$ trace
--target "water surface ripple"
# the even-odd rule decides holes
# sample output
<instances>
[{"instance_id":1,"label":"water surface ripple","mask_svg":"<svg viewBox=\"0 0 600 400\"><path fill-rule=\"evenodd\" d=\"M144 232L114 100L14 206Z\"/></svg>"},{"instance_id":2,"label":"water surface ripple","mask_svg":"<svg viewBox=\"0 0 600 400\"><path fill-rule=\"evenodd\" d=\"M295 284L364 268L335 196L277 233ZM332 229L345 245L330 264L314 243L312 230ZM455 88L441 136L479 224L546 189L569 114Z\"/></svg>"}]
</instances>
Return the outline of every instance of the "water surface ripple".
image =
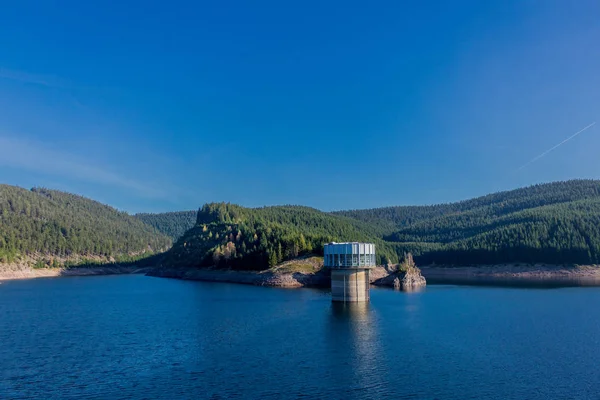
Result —
<instances>
[{"instance_id":1,"label":"water surface ripple","mask_svg":"<svg viewBox=\"0 0 600 400\"><path fill-rule=\"evenodd\" d=\"M431 286L419 293L404 293L383 289L372 289L371 304L348 308L331 304L328 291L275 289L231 284L181 281L137 276L77 277L4 282L0 288L0 399L142 399L315 398L374 399L391 398L498 399L597 398L600 388L597 358L600 348L600 288L537 289L453 286Z\"/></svg>"}]
</instances>

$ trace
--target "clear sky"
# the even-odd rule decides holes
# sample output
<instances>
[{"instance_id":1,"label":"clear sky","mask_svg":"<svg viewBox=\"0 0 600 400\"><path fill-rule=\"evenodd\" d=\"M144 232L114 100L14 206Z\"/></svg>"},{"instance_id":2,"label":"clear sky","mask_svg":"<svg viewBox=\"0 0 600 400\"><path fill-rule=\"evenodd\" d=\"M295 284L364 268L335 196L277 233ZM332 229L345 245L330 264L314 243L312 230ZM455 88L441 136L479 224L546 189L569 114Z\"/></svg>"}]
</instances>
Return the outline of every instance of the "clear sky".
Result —
<instances>
[{"instance_id":1,"label":"clear sky","mask_svg":"<svg viewBox=\"0 0 600 400\"><path fill-rule=\"evenodd\" d=\"M325 210L449 202L535 183L576 178L600 178L600 1L531 1L261 1L20 1L3 2L0 24L0 182L26 187L43 186L81 194L130 212L193 209L208 201L228 201L248 206L300 203ZM521 166L595 121L599 123L526 167Z\"/></svg>"}]
</instances>

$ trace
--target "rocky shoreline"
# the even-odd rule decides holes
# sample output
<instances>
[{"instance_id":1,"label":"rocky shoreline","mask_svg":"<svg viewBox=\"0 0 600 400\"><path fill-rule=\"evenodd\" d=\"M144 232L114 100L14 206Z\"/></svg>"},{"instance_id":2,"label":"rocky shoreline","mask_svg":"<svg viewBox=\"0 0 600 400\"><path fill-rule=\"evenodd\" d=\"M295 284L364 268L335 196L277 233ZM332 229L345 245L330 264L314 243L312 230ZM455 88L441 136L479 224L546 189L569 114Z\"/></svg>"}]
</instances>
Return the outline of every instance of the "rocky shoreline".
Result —
<instances>
[{"instance_id":1,"label":"rocky shoreline","mask_svg":"<svg viewBox=\"0 0 600 400\"><path fill-rule=\"evenodd\" d=\"M285 288L312 287L329 287L330 283L330 276L328 271L320 271L316 273L307 273L295 272L291 273L283 272L281 273L269 271L247 271L223 270L204 268L156 268L149 271L146 275L156 277L215 282L220 282L250 284L260 286L280 287Z\"/></svg>"},{"instance_id":2,"label":"rocky shoreline","mask_svg":"<svg viewBox=\"0 0 600 400\"><path fill-rule=\"evenodd\" d=\"M214 282L221 282L250 284L260 286L291 288L307 287L328 288L331 284L330 271L325 269L321 269L313 273L291 272L280 272L268 270L259 272L248 271L224 270L205 268L156 268L149 271L146 275L157 277ZM400 281L400 289L407 290L425 285L425 279L416 270L409 273L397 272L394 268L380 266L370 270L370 284L377 286L395 287L395 279Z\"/></svg>"},{"instance_id":3,"label":"rocky shoreline","mask_svg":"<svg viewBox=\"0 0 600 400\"><path fill-rule=\"evenodd\" d=\"M435 283L471 283L489 285L509 283L553 284L600 285L600 266L573 266L537 265L529 266L510 264L505 265L475 266L427 266L400 272L396 266L379 266L370 270L370 283L375 286L392 287L407 291L416 290L425 286L428 281ZM312 273L267 271L259 272L205 269L158 268L150 271L148 275L153 276L202 281L238 283L277 287L295 288L300 287L321 287L326 288L330 286L330 273L326 270L322 270Z\"/></svg>"},{"instance_id":4,"label":"rocky shoreline","mask_svg":"<svg viewBox=\"0 0 600 400\"><path fill-rule=\"evenodd\" d=\"M437 283L479 283L483 284L506 283L557 283L561 282L568 283L575 283L581 285L600 285L600 266L594 265L557 265L537 264L533 265L511 264L502 264L500 265L472 266L426 266L420 268L424 277Z\"/></svg>"},{"instance_id":5,"label":"rocky shoreline","mask_svg":"<svg viewBox=\"0 0 600 400\"><path fill-rule=\"evenodd\" d=\"M398 270L398 266L378 266L370 271L370 280L372 285L390 287L406 291L411 291L417 288L426 286L426 279L421 274L419 268L413 268L406 271Z\"/></svg>"},{"instance_id":6,"label":"rocky shoreline","mask_svg":"<svg viewBox=\"0 0 600 400\"><path fill-rule=\"evenodd\" d=\"M424 286L428 280L434 283L473 283L494 285L508 282L523 283L573 283L579 285L600 285L600 266L544 265L546 264L530 265L505 264L501 265L477 266L424 266L413 271L403 272L398 270L396 266L379 266L370 270L370 283L375 286L394 287L404 290L410 290ZM328 288L330 284L330 274L328 270L316 267L313 271L286 271L283 267L259 272L249 271L224 270L205 268L179 268L149 267L144 268L114 265L93 267L81 267L65 269L59 268L46 268L36 269L29 267L14 268L0 265L0 280L27 279L46 277L106 275L144 273L148 276L201 281L237 283L263 286L287 288L312 287Z\"/></svg>"},{"instance_id":7,"label":"rocky shoreline","mask_svg":"<svg viewBox=\"0 0 600 400\"><path fill-rule=\"evenodd\" d=\"M128 267L116 265L109 266L64 268L43 268L37 269L29 267L13 268L0 268L0 280L28 279L50 277L73 276L87 276L143 273L148 276L157 277L190 280L247 284L272 287L291 288L309 287L320 288L329 288L331 283L329 270L319 268L313 272L296 272L283 271L277 268L265 271L245 271L204 268L173 268L157 267L151 268ZM424 279L419 275L416 279L410 275L399 273L392 269L380 266L370 270L370 283L376 286L394 287L395 280L399 279L406 283L403 286L412 286L416 281L424 283Z\"/></svg>"},{"instance_id":8,"label":"rocky shoreline","mask_svg":"<svg viewBox=\"0 0 600 400\"><path fill-rule=\"evenodd\" d=\"M18 269L12 268L0 268L0 281L7 280L40 278L51 277L74 276L87 276L106 275L129 274L143 274L148 272L150 268L129 267L116 265L110 265L110 266L88 267L58 268L41 268L37 269L28 267Z\"/></svg>"}]
</instances>

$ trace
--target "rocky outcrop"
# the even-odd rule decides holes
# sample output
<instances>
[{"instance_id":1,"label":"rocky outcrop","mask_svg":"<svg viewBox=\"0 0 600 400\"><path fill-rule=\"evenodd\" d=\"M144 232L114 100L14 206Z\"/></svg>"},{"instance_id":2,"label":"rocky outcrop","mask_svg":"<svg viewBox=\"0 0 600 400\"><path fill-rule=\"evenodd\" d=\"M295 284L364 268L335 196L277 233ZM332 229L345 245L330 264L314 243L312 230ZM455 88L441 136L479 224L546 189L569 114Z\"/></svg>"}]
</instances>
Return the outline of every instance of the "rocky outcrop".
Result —
<instances>
[{"instance_id":1,"label":"rocky outcrop","mask_svg":"<svg viewBox=\"0 0 600 400\"><path fill-rule=\"evenodd\" d=\"M152 276L192 280L249 284L261 286L292 288L303 287L318 287L327 288L331 287L331 271L327 268L323 268L322 257L307 256L284 262L265 271L247 271L192 267L188 268L174 267L157 267L146 274ZM411 291L426 284L425 278L420 274L420 270L413 263L409 255L406 262L399 265L386 265L373 268L369 271L370 283L376 285L394 287L407 291Z\"/></svg>"},{"instance_id":2,"label":"rocky outcrop","mask_svg":"<svg viewBox=\"0 0 600 400\"><path fill-rule=\"evenodd\" d=\"M248 271L225 269L192 267L188 268L174 267L157 267L146 274L152 276L191 280L249 284L261 286L292 288L303 287L330 287L330 271L323 268L323 258L309 255L284 262L264 271Z\"/></svg>"},{"instance_id":3,"label":"rocky outcrop","mask_svg":"<svg viewBox=\"0 0 600 400\"><path fill-rule=\"evenodd\" d=\"M291 271L278 267L266 271L243 271L203 268L156 268L149 271L146 275L151 276L190 280L249 284L261 286L292 288L305 287L316 287L327 288L331 286L330 269L322 268L313 272ZM425 286L426 281L417 267L406 272L399 270L397 265L374 267L370 272L370 283L374 285L393 287L406 291L410 291Z\"/></svg>"},{"instance_id":4,"label":"rocky outcrop","mask_svg":"<svg viewBox=\"0 0 600 400\"><path fill-rule=\"evenodd\" d=\"M378 286L386 286L405 291L412 291L417 288L423 288L426 284L426 279L421 274L420 269L415 266L412 266L404 270L403 270L401 265L389 265L385 266L380 266L370 270L371 284Z\"/></svg>"},{"instance_id":5,"label":"rocky outcrop","mask_svg":"<svg viewBox=\"0 0 600 400\"><path fill-rule=\"evenodd\" d=\"M426 285L426 279L422 276L419 268L414 267L405 272L400 284L402 290L410 290L422 287Z\"/></svg>"},{"instance_id":6,"label":"rocky outcrop","mask_svg":"<svg viewBox=\"0 0 600 400\"><path fill-rule=\"evenodd\" d=\"M287 273L279 273L265 274L266 276L259 284L263 286L286 287L319 287L326 288L331 286L331 275L329 270L324 269L316 273L303 273L299 272Z\"/></svg>"}]
</instances>

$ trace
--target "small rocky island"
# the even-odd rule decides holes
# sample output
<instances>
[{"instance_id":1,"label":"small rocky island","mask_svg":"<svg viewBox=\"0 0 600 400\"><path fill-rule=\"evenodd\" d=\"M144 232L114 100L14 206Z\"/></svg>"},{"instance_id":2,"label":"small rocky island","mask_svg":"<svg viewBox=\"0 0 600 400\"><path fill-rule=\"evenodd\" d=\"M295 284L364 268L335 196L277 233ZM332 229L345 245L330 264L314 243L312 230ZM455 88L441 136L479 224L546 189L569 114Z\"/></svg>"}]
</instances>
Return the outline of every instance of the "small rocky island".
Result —
<instances>
[{"instance_id":1,"label":"small rocky island","mask_svg":"<svg viewBox=\"0 0 600 400\"><path fill-rule=\"evenodd\" d=\"M408 291L413 291L426 286L426 279L422 275L420 270L415 263L411 253L407 253L404 257L403 262L399 264L389 264L383 267L379 267L372 271L371 272L371 283L380 286L389 286L399 290Z\"/></svg>"}]
</instances>

